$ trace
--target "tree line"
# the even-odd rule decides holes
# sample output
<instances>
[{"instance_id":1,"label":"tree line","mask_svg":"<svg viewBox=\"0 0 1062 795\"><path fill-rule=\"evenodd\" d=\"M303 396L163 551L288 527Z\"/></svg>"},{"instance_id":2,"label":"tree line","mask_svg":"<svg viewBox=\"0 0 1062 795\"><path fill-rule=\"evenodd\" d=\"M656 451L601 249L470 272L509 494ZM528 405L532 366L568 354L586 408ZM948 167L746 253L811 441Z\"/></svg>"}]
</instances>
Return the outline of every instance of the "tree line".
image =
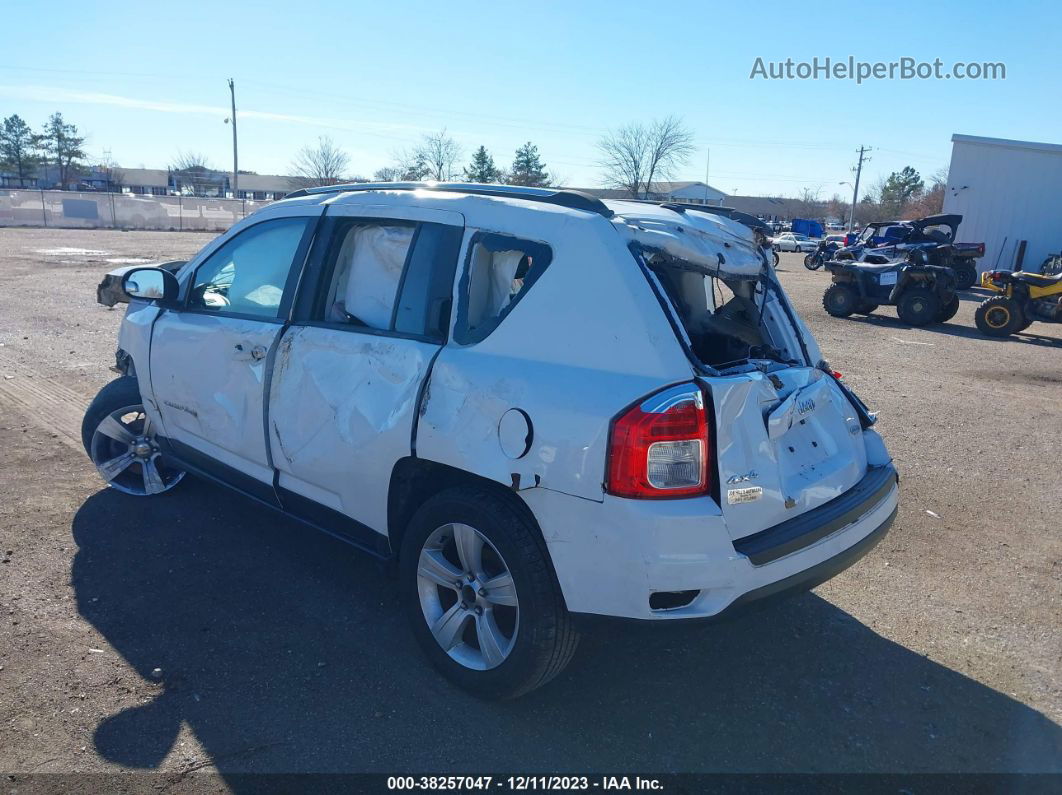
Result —
<instances>
[{"instance_id":1,"label":"tree line","mask_svg":"<svg viewBox=\"0 0 1062 795\"><path fill-rule=\"evenodd\" d=\"M5 118L0 126L0 167L14 175L19 182L20 187L25 187L25 182L38 175L41 169L51 165L55 167L60 185L65 186L83 171L86 154L83 148L86 139L80 135L76 125L66 122L61 113L57 112L50 116L39 131L35 131L17 113Z\"/></svg>"},{"instance_id":2,"label":"tree line","mask_svg":"<svg viewBox=\"0 0 1062 795\"><path fill-rule=\"evenodd\" d=\"M393 153L393 163L374 171L372 181L454 181L460 179L469 182L537 187L560 186L565 180L547 167L536 145L529 141L518 147L508 167L498 165L490 152L482 144L473 151L467 164L463 165L464 148L444 130L427 134L412 148ZM627 192L632 197L646 197L655 182L672 178L694 151L693 134L678 117L671 116L649 123L631 123L609 132L596 143L605 185ZM354 182L368 182L367 178L351 173L349 156L326 135L299 150L291 165L296 184L301 187Z\"/></svg>"}]
</instances>

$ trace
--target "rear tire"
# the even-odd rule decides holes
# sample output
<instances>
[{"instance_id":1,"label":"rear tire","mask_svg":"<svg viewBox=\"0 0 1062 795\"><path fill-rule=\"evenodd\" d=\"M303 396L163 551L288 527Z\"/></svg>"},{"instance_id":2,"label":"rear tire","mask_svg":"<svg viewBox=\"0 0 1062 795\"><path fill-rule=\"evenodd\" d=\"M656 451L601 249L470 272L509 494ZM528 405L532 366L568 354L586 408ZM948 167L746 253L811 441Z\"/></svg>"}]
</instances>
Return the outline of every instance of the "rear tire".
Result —
<instances>
[{"instance_id":1,"label":"rear tire","mask_svg":"<svg viewBox=\"0 0 1062 795\"><path fill-rule=\"evenodd\" d=\"M956 276L958 289L967 289L973 286L978 281L978 273L975 267L969 266L955 267L952 268Z\"/></svg>"},{"instance_id":2,"label":"rear tire","mask_svg":"<svg viewBox=\"0 0 1062 795\"><path fill-rule=\"evenodd\" d=\"M912 326L924 326L936 321L941 311L940 301L936 294L928 289L920 287L913 287L904 291L897 302L897 314L902 321Z\"/></svg>"},{"instance_id":3,"label":"rear tire","mask_svg":"<svg viewBox=\"0 0 1062 795\"><path fill-rule=\"evenodd\" d=\"M975 313L975 323L978 329L987 336L1000 337L1005 337L1018 331L1025 319L1018 304L1012 298L1005 296L996 296L987 299L981 303Z\"/></svg>"},{"instance_id":4,"label":"rear tire","mask_svg":"<svg viewBox=\"0 0 1062 795\"><path fill-rule=\"evenodd\" d=\"M953 318L959 309L960 303L959 297L956 295L946 304L942 307L937 317L937 322L944 323Z\"/></svg>"},{"instance_id":5,"label":"rear tire","mask_svg":"<svg viewBox=\"0 0 1062 795\"><path fill-rule=\"evenodd\" d=\"M840 318L848 317L856 311L861 301L855 289L846 284L833 283L829 286L824 293L822 301L825 311L832 316Z\"/></svg>"},{"instance_id":6,"label":"rear tire","mask_svg":"<svg viewBox=\"0 0 1062 795\"><path fill-rule=\"evenodd\" d=\"M541 686L561 672L573 656L579 640L568 613L541 535L523 507L487 488L453 487L430 498L416 511L403 538L399 563L400 582L408 619L418 643L436 669L451 682L483 699L513 699ZM499 586L489 586L508 574L504 597L491 595Z\"/></svg>"}]
</instances>

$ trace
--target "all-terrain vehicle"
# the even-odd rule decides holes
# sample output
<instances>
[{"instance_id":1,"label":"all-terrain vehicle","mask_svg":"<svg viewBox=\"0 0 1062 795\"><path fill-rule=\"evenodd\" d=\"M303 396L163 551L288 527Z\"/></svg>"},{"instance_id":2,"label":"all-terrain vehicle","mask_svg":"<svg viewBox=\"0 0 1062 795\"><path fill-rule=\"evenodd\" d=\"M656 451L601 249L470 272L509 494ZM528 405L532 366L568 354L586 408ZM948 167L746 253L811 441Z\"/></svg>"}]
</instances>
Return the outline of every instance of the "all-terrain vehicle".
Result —
<instances>
[{"instance_id":1,"label":"all-terrain vehicle","mask_svg":"<svg viewBox=\"0 0 1062 795\"><path fill-rule=\"evenodd\" d=\"M927 263L925 251L915 250L908 253L905 261L879 263L833 260L824 266L832 273L832 282L823 295L823 305L828 314L837 317L847 317L855 313L870 314L881 305L895 305L900 320L913 326L922 326L935 322L945 322L954 316L959 306L956 275L951 268Z\"/></svg>"},{"instance_id":2,"label":"all-terrain vehicle","mask_svg":"<svg viewBox=\"0 0 1062 795\"><path fill-rule=\"evenodd\" d=\"M1054 323L1062 323L1062 273L1048 274L1002 271L991 271L982 275L981 286L998 294L983 301L975 313L975 323L981 332L989 336L1004 337L1024 330L1035 321Z\"/></svg>"},{"instance_id":3,"label":"all-terrain vehicle","mask_svg":"<svg viewBox=\"0 0 1062 795\"><path fill-rule=\"evenodd\" d=\"M911 251L923 251L926 256L925 261L932 265L950 267L955 273L959 289L966 289L976 283L978 274L975 260L985 254L984 243L956 243L955 238L963 216L956 214L943 214L907 221L878 221L868 224L853 245L842 248L835 254L835 259L867 262L881 264L903 261Z\"/></svg>"}]
</instances>

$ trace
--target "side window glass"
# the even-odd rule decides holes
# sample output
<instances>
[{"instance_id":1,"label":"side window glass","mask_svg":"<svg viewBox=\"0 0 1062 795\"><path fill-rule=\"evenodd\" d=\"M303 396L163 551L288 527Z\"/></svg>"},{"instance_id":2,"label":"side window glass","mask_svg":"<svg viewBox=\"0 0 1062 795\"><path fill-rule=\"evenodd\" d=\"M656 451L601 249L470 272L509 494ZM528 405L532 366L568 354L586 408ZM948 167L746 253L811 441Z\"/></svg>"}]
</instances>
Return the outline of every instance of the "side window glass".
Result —
<instances>
[{"instance_id":1,"label":"side window glass","mask_svg":"<svg viewBox=\"0 0 1062 795\"><path fill-rule=\"evenodd\" d=\"M339 226L331 245L332 275L324 301L321 319L335 323L343 323L383 330L391 330L396 298L416 229L416 224L382 223L359 223Z\"/></svg>"},{"instance_id":2,"label":"side window glass","mask_svg":"<svg viewBox=\"0 0 1062 795\"><path fill-rule=\"evenodd\" d=\"M470 246L463 287L465 305L459 317L457 340L463 344L483 340L504 318L529 289L551 261L552 253L547 244L492 233L475 236Z\"/></svg>"},{"instance_id":3,"label":"side window glass","mask_svg":"<svg viewBox=\"0 0 1062 795\"><path fill-rule=\"evenodd\" d=\"M198 267L188 301L189 308L221 314L241 314L273 319L277 318L295 255L310 219L301 217L268 220L251 227L227 242Z\"/></svg>"}]
</instances>

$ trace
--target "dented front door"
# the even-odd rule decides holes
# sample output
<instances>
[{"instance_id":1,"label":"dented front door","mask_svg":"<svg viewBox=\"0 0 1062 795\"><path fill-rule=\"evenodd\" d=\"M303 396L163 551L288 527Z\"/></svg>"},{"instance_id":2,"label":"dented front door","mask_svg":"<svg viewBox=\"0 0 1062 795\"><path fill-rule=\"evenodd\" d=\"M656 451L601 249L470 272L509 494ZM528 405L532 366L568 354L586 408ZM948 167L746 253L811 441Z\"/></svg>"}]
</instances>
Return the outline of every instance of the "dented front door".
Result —
<instances>
[{"instance_id":1,"label":"dented front door","mask_svg":"<svg viewBox=\"0 0 1062 795\"><path fill-rule=\"evenodd\" d=\"M163 312L153 327L150 355L150 377L165 436L175 454L186 462L259 498L274 502L273 474L265 439L265 391L271 358L281 331L318 209L315 215L266 219L238 230L195 265L183 308Z\"/></svg>"}]
</instances>

